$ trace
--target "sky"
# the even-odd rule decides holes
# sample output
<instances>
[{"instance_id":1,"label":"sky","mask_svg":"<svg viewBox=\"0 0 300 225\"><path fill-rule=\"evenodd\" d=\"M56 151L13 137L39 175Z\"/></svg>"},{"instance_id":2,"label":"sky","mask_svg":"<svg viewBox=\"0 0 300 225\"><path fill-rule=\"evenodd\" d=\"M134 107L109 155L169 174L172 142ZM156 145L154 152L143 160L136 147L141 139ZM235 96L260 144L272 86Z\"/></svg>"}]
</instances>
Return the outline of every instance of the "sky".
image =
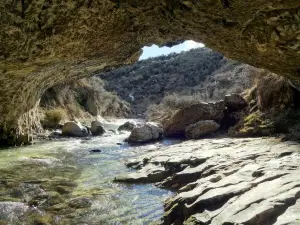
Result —
<instances>
[{"instance_id":1,"label":"sky","mask_svg":"<svg viewBox=\"0 0 300 225\"><path fill-rule=\"evenodd\" d=\"M191 40L188 40L178 45L171 47L165 47L167 46L161 47L156 46L158 45L153 45L149 47L145 46L144 48L143 46L143 52L139 59L140 60L146 59L150 57L155 57L163 55L167 55L171 53L179 53L183 51L187 51L194 48L204 47L205 46L201 43L198 43Z\"/></svg>"}]
</instances>

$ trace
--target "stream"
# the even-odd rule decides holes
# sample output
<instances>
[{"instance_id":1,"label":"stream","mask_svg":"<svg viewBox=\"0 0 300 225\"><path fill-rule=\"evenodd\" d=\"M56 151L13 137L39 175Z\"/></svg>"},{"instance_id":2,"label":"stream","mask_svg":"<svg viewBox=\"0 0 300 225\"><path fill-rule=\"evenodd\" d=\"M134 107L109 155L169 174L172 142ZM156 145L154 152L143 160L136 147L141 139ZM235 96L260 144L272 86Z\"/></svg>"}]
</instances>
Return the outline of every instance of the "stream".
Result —
<instances>
[{"instance_id":1,"label":"stream","mask_svg":"<svg viewBox=\"0 0 300 225\"><path fill-rule=\"evenodd\" d=\"M158 148L158 147L178 143L178 140L165 140L159 143L149 144L141 146L131 146L122 141L129 135L128 131L121 134L108 134L104 136L84 139L70 139L41 142L30 146L4 149L0 150L0 225L9 224L15 225L28 224L32 225L59 224L117 225L122 224L150 224L160 220L163 215L163 200L172 195L170 191L158 188L151 184L131 185L113 182L114 177L130 172L131 169L127 168L124 164L126 160ZM108 130L117 128L119 124L106 124L104 128Z\"/></svg>"}]
</instances>

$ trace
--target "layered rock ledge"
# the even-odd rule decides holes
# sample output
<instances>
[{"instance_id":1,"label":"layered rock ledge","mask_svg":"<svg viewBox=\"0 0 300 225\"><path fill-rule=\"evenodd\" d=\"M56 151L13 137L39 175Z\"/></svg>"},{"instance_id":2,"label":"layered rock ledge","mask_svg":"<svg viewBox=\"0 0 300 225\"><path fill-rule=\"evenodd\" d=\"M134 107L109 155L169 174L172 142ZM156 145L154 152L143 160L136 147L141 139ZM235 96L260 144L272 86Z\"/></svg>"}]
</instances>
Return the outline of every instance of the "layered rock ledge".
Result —
<instances>
[{"instance_id":1,"label":"layered rock ledge","mask_svg":"<svg viewBox=\"0 0 300 225\"><path fill-rule=\"evenodd\" d=\"M0 117L0 134L1 144L5 143L10 144L28 142L33 129L40 128L36 107L43 92L48 88L56 84L87 76L125 64L136 61L143 46L153 43L170 46L184 40L192 39L204 43L209 47L222 53L226 56L259 67L266 68L278 74L299 80L300 43L299 39L300 21L300 2L296 0L279 0L271 1L263 0L243 1L221 0L217 1L207 0L202 1L162 0L145 1L133 0L106 0L50 1L46 0L26 1L3 0L0 7Z\"/></svg>"},{"instance_id":2,"label":"layered rock ledge","mask_svg":"<svg viewBox=\"0 0 300 225\"><path fill-rule=\"evenodd\" d=\"M240 224L255 225L259 224L272 225L300 224L300 181L299 177L300 169L300 145L292 142L280 142L276 138L238 139L224 138L220 139L206 139L194 141L188 141L168 147L164 147L150 153L146 153L143 157L130 161L127 165L136 169L137 172L115 179L124 182L153 182L162 187L176 190L176 195L165 202L165 214L163 220L163 225L180 224L190 225L201 224L221 225Z\"/></svg>"}]
</instances>

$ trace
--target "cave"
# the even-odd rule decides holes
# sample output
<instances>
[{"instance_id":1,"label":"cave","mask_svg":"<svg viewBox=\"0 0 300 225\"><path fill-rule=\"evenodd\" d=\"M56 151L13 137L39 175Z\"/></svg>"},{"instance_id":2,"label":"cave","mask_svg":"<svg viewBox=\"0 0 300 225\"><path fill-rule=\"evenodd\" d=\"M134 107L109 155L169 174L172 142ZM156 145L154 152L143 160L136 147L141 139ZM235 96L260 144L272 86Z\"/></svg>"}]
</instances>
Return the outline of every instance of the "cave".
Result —
<instances>
[{"instance_id":1,"label":"cave","mask_svg":"<svg viewBox=\"0 0 300 225\"><path fill-rule=\"evenodd\" d=\"M155 44L160 46L173 44L181 40L194 40L222 53L227 57L241 61L257 67L264 68L278 74L299 81L300 43L299 31L300 27L300 2L296 0L277 1L257 0L247 2L243 1L216 1L206 0L201 2L193 0L183 1L179 0L147 1L130 0L114 1L109 0L51 1L38 0L34 1L25 1L4 0L0 9L1 20L0 25L0 134L1 144L20 144L30 142L32 130L40 129L39 119L36 110L40 97L45 90L57 84L107 71L137 61L141 53L141 48L146 45Z\"/></svg>"}]
</instances>

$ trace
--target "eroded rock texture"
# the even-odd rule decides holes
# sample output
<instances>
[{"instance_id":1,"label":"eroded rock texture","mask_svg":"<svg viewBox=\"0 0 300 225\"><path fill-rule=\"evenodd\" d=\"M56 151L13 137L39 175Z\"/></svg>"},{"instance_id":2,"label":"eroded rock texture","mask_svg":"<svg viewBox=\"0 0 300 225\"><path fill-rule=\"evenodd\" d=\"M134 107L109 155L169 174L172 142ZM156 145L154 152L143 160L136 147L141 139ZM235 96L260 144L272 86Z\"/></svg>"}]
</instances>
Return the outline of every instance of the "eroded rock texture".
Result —
<instances>
[{"instance_id":1,"label":"eroded rock texture","mask_svg":"<svg viewBox=\"0 0 300 225\"><path fill-rule=\"evenodd\" d=\"M165 204L165 215L163 219L165 225L178 224L193 225L197 224L226 225L242 224L247 225L255 225L259 224L270 225L300 224L300 182L299 178L300 164L299 144L288 142L283 143L273 138L261 139L232 139L227 138L218 140L206 139L195 141L189 141L163 148L147 154L141 158L131 161L128 165L139 169L137 172L116 180L131 182L155 182L164 187L177 190L177 194L172 198L167 200Z\"/></svg>"},{"instance_id":2,"label":"eroded rock texture","mask_svg":"<svg viewBox=\"0 0 300 225\"><path fill-rule=\"evenodd\" d=\"M190 0L154 0L150 1L132 0L80 0L76 1L56 0L20 0L5 0L0 3L0 115L1 139L8 139L15 143L18 137L29 133L28 128L38 124L30 111L34 112L34 108L44 90L58 83L93 74L122 64L134 62L137 58L143 45L152 43L172 45L181 40L190 39L203 42L208 46L223 53L228 57L252 64L295 79L299 78L300 44L299 38L300 18L300 2L296 0L278 0L272 1L262 0L244 1L222 0L206 0L202 1Z\"/></svg>"}]
</instances>

